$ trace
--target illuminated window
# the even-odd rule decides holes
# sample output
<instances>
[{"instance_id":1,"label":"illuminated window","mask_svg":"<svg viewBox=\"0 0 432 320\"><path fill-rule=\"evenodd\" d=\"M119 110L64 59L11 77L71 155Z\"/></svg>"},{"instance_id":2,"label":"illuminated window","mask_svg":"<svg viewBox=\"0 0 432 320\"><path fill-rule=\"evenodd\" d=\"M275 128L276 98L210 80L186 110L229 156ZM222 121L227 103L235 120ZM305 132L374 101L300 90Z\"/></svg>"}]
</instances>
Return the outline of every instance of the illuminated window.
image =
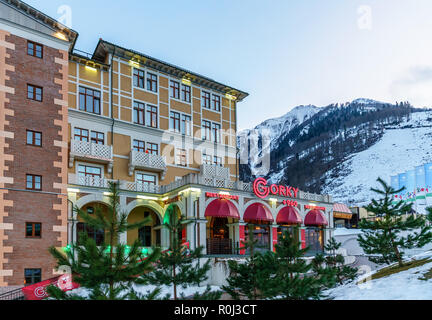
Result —
<instances>
[{"instance_id":1,"label":"illuminated window","mask_svg":"<svg viewBox=\"0 0 432 320\"><path fill-rule=\"evenodd\" d=\"M158 114L158 110L157 107L147 105L146 110L146 126L153 128L157 128L158 126L158 122L157 118Z\"/></svg>"}]
</instances>

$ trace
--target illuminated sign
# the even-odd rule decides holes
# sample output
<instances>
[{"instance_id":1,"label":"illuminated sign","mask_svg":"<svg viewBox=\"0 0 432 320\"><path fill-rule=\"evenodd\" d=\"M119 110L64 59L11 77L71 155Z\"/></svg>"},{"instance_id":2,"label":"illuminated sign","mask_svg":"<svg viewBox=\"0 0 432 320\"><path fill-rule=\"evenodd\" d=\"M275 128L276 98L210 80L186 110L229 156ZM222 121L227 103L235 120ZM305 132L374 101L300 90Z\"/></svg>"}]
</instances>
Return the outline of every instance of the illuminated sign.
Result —
<instances>
[{"instance_id":1,"label":"illuminated sign","mask_svg":"<svg viewBox=\"0 0 432 320\"><path fill-rule=\"evenodd\" d=\"M296 201L289 200L285 200L284 199L283 204L287 206L296 207L298 206L298 202Z\"/></svg>"},{"instance_id":2,"label":"illuminated sign","mask_svg":"<svg viewBox=\"0 0 432 320\"><path fill-rule=\"evenodd\" d=\"M318 210L324 211L327 209L324 207L320 207L313 205L305 205L305 209Z\"/></svg>"},{"instance_id":3,"label":"illuminated sign","mask_svg":"<svg viewBox=\"0 0 432 320\"><path fill-rule=\"evenodd\" d=\"M239 200L239 196L237 196L226 194L213 193L207 192L205 197L212 198L228 199L233 200Z\"/></svg>"},{"instance_id":4,"label":"illuminated sign","mask_svg":"<svg viewBox=\"0 0 432 320\"><path fill-rule=\"evenodd\" d=\"M293 198L297 198L299 190L298 188L287 186L278 185L274 184L270 186L267 186L267 180L263 178L259 178L254 181L253 186L253 190L256 196L262 199L267 198L270 194L279 196L283 196Z\"/></svg>"}]
</instances>

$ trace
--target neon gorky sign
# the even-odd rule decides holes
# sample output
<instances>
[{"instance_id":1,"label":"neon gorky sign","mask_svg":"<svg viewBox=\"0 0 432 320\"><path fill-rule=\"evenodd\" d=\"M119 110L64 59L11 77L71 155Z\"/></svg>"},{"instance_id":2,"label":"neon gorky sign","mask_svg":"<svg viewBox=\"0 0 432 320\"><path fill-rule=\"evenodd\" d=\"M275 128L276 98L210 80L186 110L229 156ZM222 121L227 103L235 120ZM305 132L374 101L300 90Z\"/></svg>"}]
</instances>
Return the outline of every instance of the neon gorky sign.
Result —
<instances>
[{"instance_id":1,"label":"neon gorky sign","mask_svg":"<svg viewBox=\"0 0 432 320\"><path fill-rule=\"evenodd\" d=\"M298 196L299 188L295 188L290 186L286 186L273 184L269 186L267 180L263 178L257 178L253 184L253 190L256 196L262 199L266 199L269 195L282 196L292 198L297 198Z\"/></svg>"}]
</instances>

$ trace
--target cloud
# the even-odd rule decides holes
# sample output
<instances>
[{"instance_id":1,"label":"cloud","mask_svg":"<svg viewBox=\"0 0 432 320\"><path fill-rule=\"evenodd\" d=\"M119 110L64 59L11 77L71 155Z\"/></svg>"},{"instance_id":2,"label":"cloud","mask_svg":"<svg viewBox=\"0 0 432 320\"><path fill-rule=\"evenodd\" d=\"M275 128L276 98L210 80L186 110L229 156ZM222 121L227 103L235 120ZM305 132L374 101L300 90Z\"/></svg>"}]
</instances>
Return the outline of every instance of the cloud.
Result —
<instances>
[{"instance_id":1,"label":"cloud","mask_svg":"<svg viewBox=\"0 0 432 320\"><path fill-rule=\"evenodd\" d=\"M390 86L390 94L394 100L405 101L409 101L416 107L432 107L432 66L414 66L409 68L402 77L392 82Z\"/></svg>"}]
</instances>

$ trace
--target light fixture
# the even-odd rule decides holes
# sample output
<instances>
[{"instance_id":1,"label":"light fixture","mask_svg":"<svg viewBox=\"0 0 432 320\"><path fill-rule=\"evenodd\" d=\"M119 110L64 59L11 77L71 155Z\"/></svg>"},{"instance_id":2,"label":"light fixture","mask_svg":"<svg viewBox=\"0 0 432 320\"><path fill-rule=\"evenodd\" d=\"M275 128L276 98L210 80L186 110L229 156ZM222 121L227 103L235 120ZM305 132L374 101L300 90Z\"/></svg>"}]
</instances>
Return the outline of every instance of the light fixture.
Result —
<instances>
[{"instance_id":1,"label":"light fixture","mask_svg":"<svg viewBox=\"0 0 432 320\"><path fill-rule=\"evenodd\" d=\"M140 196L140 195L136 197L139 199L148 200L152 200L156 201L159 199L156 197L144 196Z\"/></svg>"},{"instance_id":2,"label":"light fixture","mask_svg":"<svg viewBox=\"0 0 432 320\"><path fill-rule=\"evenodd\" d=\"M55 37L62 40L67 41L68 39L63 33L59 32L58 32L54 34Z\"/></svg>"},{"instance_id":3,"label":"light fixture","mask_svg":"<svg viewBox=\"0 0 432 320\"><path fill-rule=\"evenodd\" d=\"M237 97L233 95L227 93L226 95L225 95L227 99L235 101L236 99L237 101Z\"/></svg>"},{"instance_id":4,"label":"light fixture","mask_svg":"<svg viewBox=\"0 0 432 320\"><path fill-rule=\"evenodd\" d=\"M69 188L66 190L70 193L78 193L81 191L79 189Z\"/></svg>"},{"instance_id":5,"label":"light fixture","mask_svg":"<svg viewBox=\"0 0 432 320\"><path fill-rule=\"evenodd\" d=\"M190 79L184 78L183 77L182 82L183 84L188 85L190 86L192 83Z\"/></svg>"},{"instance_id":6,"label":"light fixture","mask_svg":"<svg viewBox=\"0 0 432 320\"><path fill-rule=\"evenodd\" d=\"M140 63L136 61L130 60L129 61L129 65L135 68L139 68L140 67Z\"/></svg>"},{"instance_id":7,"label":"light fixture","mask_svg":"<svg viewBox=\"0 0 432 320\"><path fill-rule=\"evenodd\" d=\"M276 202L279 201L275 198L270 198L269 201L274 202Z\"/></svg>"},{"instance_id":8,"label":"light fixture","mask_svg":"<svg viewBox=\"0 0 432 320\"><path fill-rule=\"evenodd\" d=\"M190 191L191 192L195 192L200 193L201 191L201 189L197 188L188 188L184 190L183 190L178 193L180 196L182 193L186 193Z\"/></svg>"},{"instance_id":9,"label":"light fixture","mask_svg":"<svg viewBox=\"0 0 432 320\"><path fill-rule=\"evenodd\" d=\"M169 200L169 197L168 196L163 198L162 197L161 201L165 201Z\"/></svg>"},{"instance_id":10,"label":"light fixture","mask_svg":"<svg viewBox=\"0 0 432 320\"><path fill-rule=\"evenodd\" d=\"M97 69L95 67L88 65L87 66L86 64L85 69L93 72L97 72Z\"/></svg>"},{"instance_id":11,"label":"light fixture","mask_svg":"<svg viewBox=\"0 0 432 320\"><path fill-rule=\"evenodd\" d=\"M229 196L231 194L228 192L221 192L218 194L223 195Z\"/></svg>"},{"instance_id":12,"label":"light fixture","mask_svg":"<svg viewBox=\"0 0 432 320\"><path fill-rule=\"evenodd\" d=\"M113 193L107 192L102 193L106 196L111 196L112 194Z\"/></svg>"}]
</instances>

